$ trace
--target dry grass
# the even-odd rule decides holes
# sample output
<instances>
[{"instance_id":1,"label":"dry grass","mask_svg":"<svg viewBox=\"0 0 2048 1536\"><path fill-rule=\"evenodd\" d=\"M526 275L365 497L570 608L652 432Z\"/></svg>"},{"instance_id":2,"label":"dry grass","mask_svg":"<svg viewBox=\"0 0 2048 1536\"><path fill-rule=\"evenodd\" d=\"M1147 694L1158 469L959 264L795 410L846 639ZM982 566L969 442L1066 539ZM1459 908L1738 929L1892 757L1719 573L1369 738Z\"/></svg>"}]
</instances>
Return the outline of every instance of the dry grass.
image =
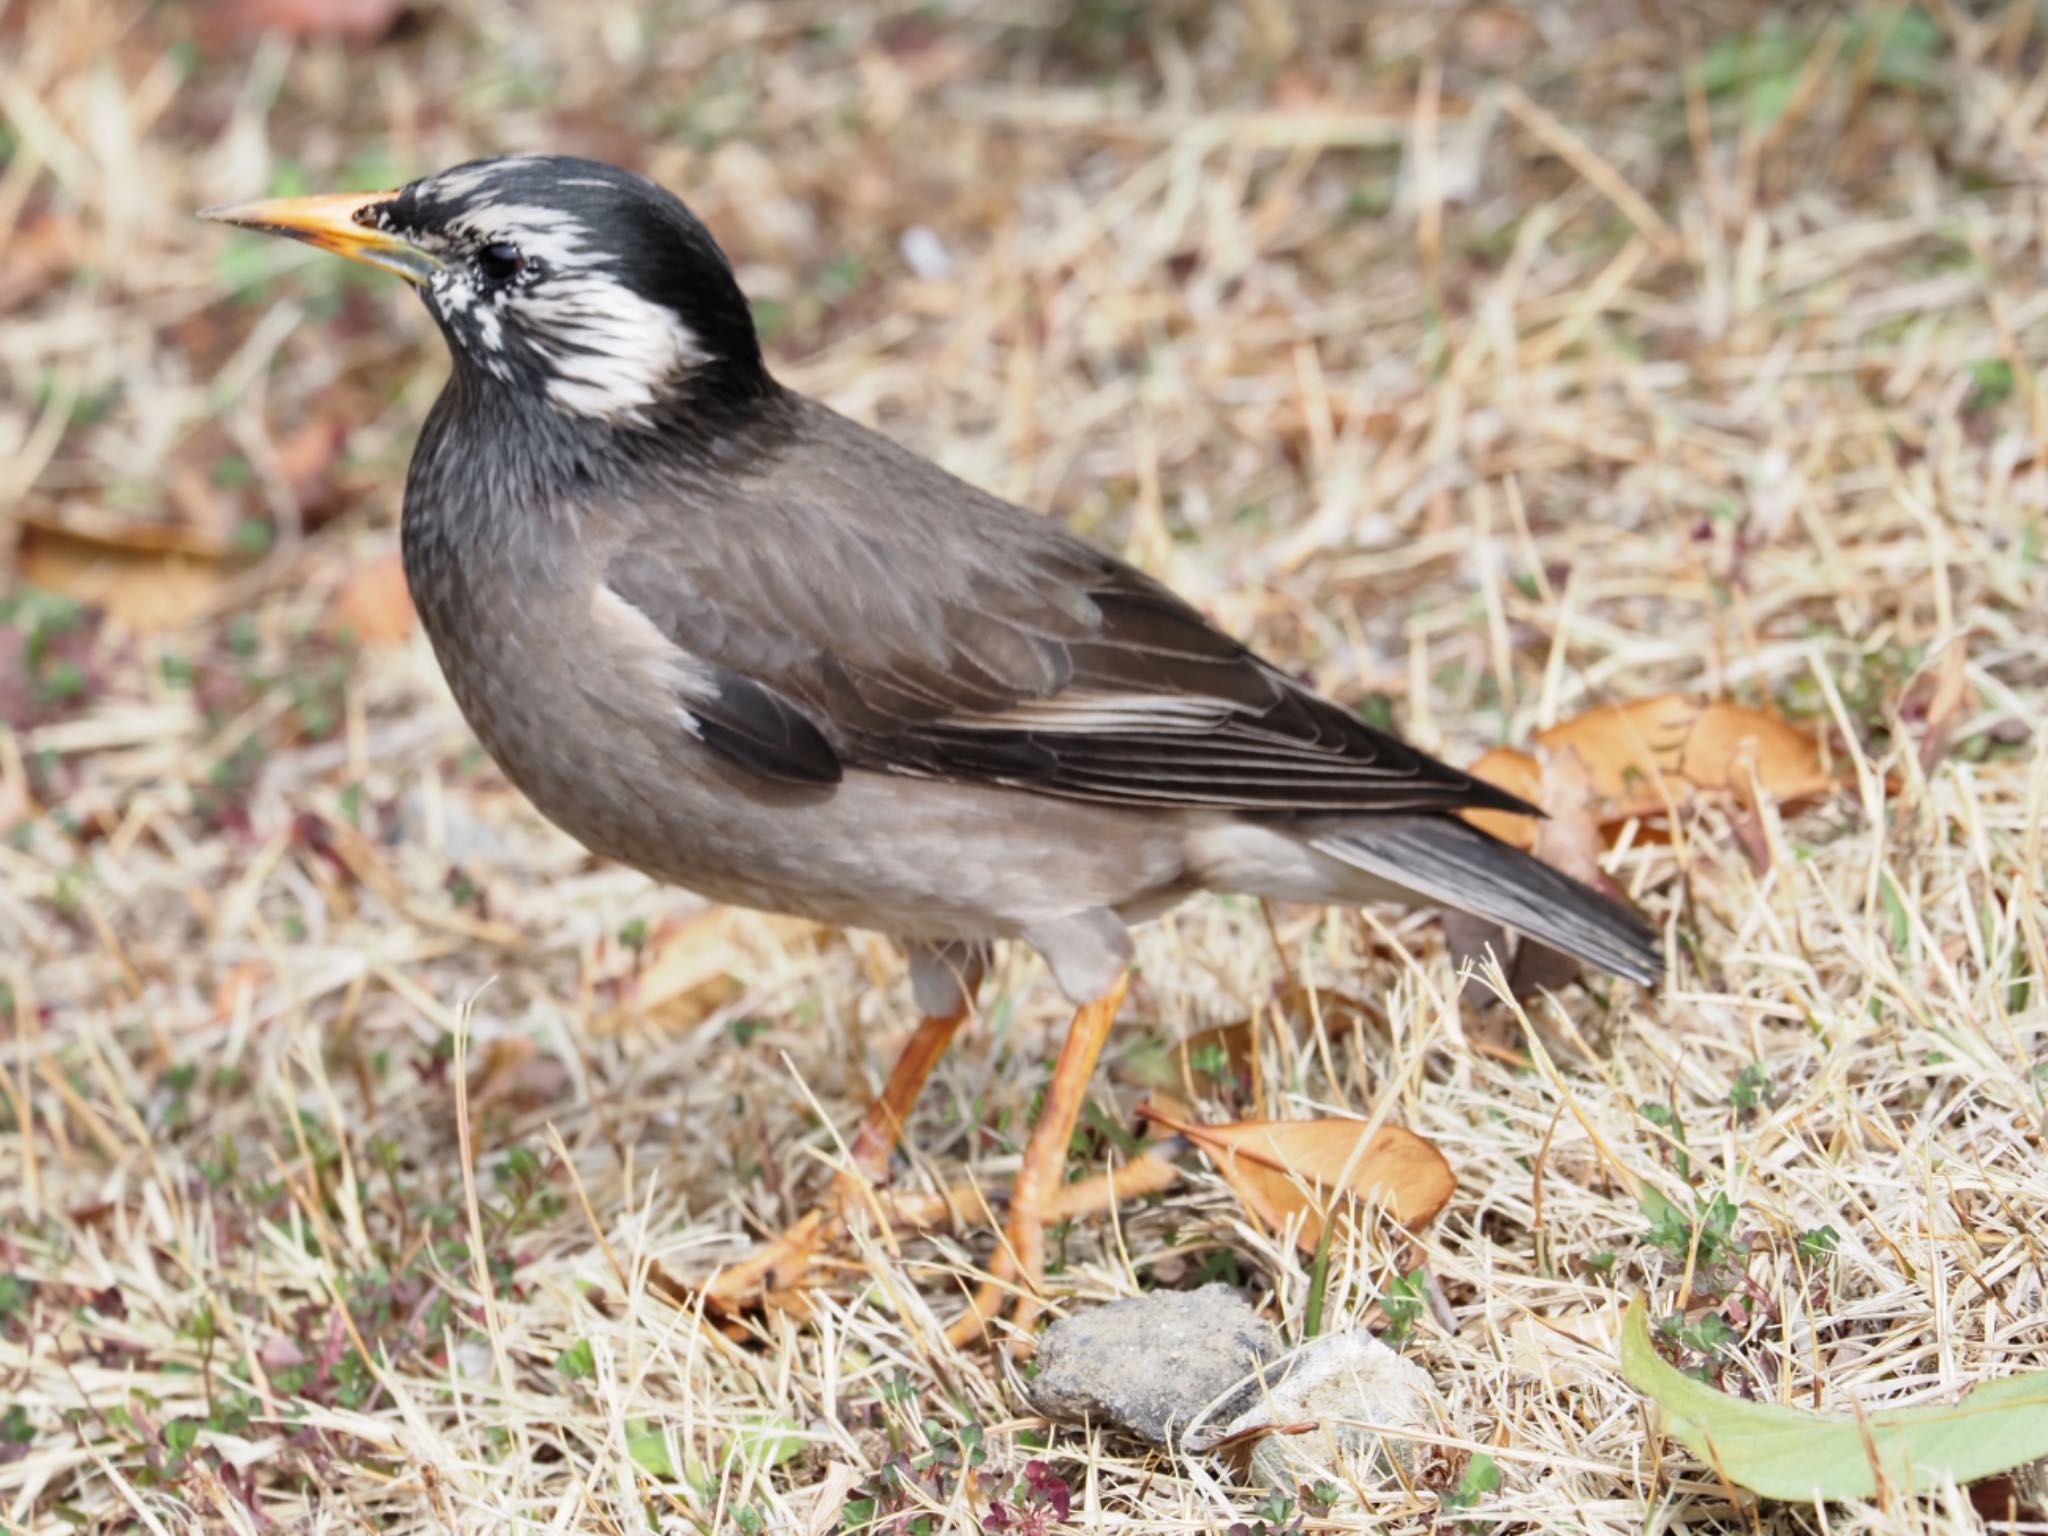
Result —
<instances>
[{"instance_id":1,"label":"dry grass","mask_svg":"<svg viewBox=\"0 0 2048 1536\"><path fill-rule=\"evenodd\" d=\"M421 643L362 651L331 634L335 590L392 544L402 462L446 364L410 297L301 252L232 243L189 210L274 185L351 186L505 148L560 147L637 160L694 200L769 311L784 377L1120 547L1319 683L1460 758L1594 703L1678 688L1772 704L1830 733L1845 788L1799 815L1716 813L1670 844L1628 838L1614 866L1671 936L1668 988L1543 1004L1522 1066L1459 997L1436 922L1199 904L1144 937L1142 979L1097 1102L1124 1121L1155 1043L1269 1006L1289 973L1372 1005L1275 1011L1261 1113L1386 1113L1439 1142L1461 1183L1420 1252L1435 1298L1407 1347L1444 1389L1443 1474L1484 1445L1505 1476L1468 1519L1545 1529L1812 1528L1814 1511L1749 1510L1649 1426L1612 1360L1620 1297L1647 1288L1659 1315L1740 1294L1722 1379L1770 1399L1836 1408L1933 1400L2048 1356L2044 832L2048 832L2048 462L2045 28L2033 5L1933 6L1880 46L1891 12L1710 5L957 5L525 6L450 0L386 43L258 40L204 8L0 1L0 546L83 580L60 525L201 550L182 575L146 554L140 589L209 605L168 635L36 608L46 650L0 649L0 947L13 1022L0 1038L0 1523L28 1530L824 1530L922 1420L981 1427L989 1461L931 1527L969 1529L1036 1454L1073 1486L1077 1527L1197 1532L1254 1516L1218 1464L1158 1456L1032 1419L998 1365L940 1339L986 1234L858 1248L815 1312L730 1339L652 1283L706 1272L797 1211L909 1020L899 961L875 942L736 914L690 930L706 976L665 1018L617 1017L632 938L692 903L581 855L479 761ZM1060 1285L1084 1301L1224 1272L1298 1327L1305 1267L1202 1172L1182 1192L1066 1234ZM1012 955L926 1101L913 1180L1003 1179L1062 1009L1038 965ZM1654 1240L1633 1186L1735 1204L1747 1286ZM1976 1529L1953 1486L1825 1512L1834 1532ZM1413 1256L1384 1232L1337 1256L1334 1315L1359 1324ZM1431 1488L1344 1492L1330 1522L1422 1531L1441 1518Z\"/></svg>"}]
</instances>

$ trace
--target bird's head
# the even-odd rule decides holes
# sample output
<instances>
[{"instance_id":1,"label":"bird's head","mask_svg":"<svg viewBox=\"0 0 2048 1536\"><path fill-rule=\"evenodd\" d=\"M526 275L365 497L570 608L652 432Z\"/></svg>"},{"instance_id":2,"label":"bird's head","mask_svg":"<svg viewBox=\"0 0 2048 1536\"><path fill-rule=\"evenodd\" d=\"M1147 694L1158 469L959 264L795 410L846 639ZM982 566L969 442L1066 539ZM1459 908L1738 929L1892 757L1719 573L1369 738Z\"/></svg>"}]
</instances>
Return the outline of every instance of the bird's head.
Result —
<instances>
[{"instance_id":1,"label":"bird's head","mask_svg":"<svg viewBox=\"0 0 2048 1536\"><path fill-rule=\"evenodd\" d=\"M599 162L555 156L515 156L470 162L387 192L266 200L207 210L204 217L301 240L340 255L396 272L416 286L447 339L460 372L481 387L509 390L575 420L646 425L678 406L712 397L732 403L769 387L748 306L716 241L680 200L642 176Z\"/></svg>"}]
</instances>

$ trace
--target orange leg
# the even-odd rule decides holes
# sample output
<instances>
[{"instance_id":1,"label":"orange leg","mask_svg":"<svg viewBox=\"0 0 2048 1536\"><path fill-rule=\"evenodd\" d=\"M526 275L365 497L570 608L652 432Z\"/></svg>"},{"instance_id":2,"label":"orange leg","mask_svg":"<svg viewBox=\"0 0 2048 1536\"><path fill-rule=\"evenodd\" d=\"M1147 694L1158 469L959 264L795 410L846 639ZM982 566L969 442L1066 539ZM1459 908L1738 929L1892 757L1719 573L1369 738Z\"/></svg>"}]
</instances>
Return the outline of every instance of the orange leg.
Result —
<instances>
[{"instance_id":1,"label":"orange leg","mask_svg":"<svg viewBox=\"0 0 2048 1536\"><path fill-rule=\"evenodd\" d=\"M1014 1288L1017 1297L1013 1320L1021 1329L1039 1312L1044 1268L1044 1227L1054 1214L1057 1194L1062 1187L1069 1147L1098 1061L1128 986L1128 973L1120 974L1104 995L1078 1009L1069 1028L1040 1115L1030 1137L1012 1195L1004 1242L991 1264L991 1278L976 1291L969 1311L947 1331L956 1346L975 1338ZM1021 1278L1021 1289L1009 1284Z\"/></svg>"},{"instance_id":2,"label":"orange leg","mask_svg":"<svg viewBox=\"0 0 2048 1536\"><path fill-rule=\"evenodd\" d=\"M887 1224L895 1213L874 1195L874 1187L884 1182L905 1122L950 1040L969 1016L966 1004L950 1015L923 1018L893 1067L881 1094L864 1115L851 1146L852 1171L839 1174L826 1205L810 1211L745 1260L721 1272L708 1289L714 1301L731 1306L749 1305L767 1298L792 1299L823 1251L844 1236L844 1220L855 1208L870 1207ZM930 1224L926 1201L906 1217L910 1225Z\"/></svg>"},{"instance_id":3,"label":"orange leg","mask_svg":"<svg viewBox=\"0 0 2048 1536\"><path fill-rule=\"evenodd\" d=\"M965 1004L953 1014L924 1017L892 1068L882 1092L866 1112L856 1132L850 1151L854 1172L869 1183L879 1185L887 1181L891 1157L900 1140L904 1125L945 1049L969 1015Z\"/></svg>"}]
</instances>

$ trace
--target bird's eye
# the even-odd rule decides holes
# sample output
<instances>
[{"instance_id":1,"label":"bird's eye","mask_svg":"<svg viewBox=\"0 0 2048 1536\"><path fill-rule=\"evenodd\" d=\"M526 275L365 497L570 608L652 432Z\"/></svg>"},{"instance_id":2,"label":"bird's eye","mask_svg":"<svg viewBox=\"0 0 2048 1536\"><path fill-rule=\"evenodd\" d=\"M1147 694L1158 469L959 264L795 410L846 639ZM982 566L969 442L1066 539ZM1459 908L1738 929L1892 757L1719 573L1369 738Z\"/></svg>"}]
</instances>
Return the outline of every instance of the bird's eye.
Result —
<instances>
[{"instance_id":1,"label":"bird's eye","mask_svg":"<svg viewBox=\"0 0 2048 1536\"><path fill-rule=\"evenodd\" d=\"M476 253L475 261L478 273L489 284L497 285L511 282L520 275L526 266L525 256L515 244L500 241L484 245Z\"/></svg>"}]
</instances>

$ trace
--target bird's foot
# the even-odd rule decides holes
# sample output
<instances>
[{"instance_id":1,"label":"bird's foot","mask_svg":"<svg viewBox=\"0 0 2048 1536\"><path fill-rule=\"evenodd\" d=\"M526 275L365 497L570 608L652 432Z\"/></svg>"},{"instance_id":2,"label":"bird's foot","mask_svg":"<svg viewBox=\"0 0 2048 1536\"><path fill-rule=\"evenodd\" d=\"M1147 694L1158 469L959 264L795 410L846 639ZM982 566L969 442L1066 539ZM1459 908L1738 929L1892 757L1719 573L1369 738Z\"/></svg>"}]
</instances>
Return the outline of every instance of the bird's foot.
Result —
<instances>
[{"instance_id":1,"label":"bird's foot","mask_svg":"<svg viewBox=\"0 0 2048 1536\"><path fill-rule=\"evenodd\" d=\"M1165 1190L1179 1179L1179 1171L1164 1148L1145 1154L1122 1169L1070 1185L1064 1182L1068 1148L1104 1041L1123 997L1127 978L1120 977L1105 995L1077 1010L1010 1196L1000 1243L967 1311L946 1330L955 1347L991 1337L991 1323L1008 1307L1012 1329L1021 1335L1043 1310L1046 1227L1108 1209L1124 1199ZM706 1288L706 1299L726 1313L764 1306L802 1313L808 1309L803 1293L832 1269L865 1269L858 1260L834 1258L858 1223L870 1220L893 1248L898 1232L928 1231L977 1219L995 1224L994 1201L976 1186L961 1186L932 1196L898 1193L879 1187L876 1158L860 1154L879 1150L883 1167L907 1102L888 1091L856 1139L854 1166L838 1175L826 1200L747 1259L719 1274ZM928 1022L918 1044L942 1045L944 1024ZM888 1132L886 1143L867 1134L869 1123Z\"/></svg>"},{"instance_id":2,"label":"bird's foot","mask_svg":"<svg viewBox=\"0 0 2048 1536\"><path fill-rule=\"evenodd\" d=\"M841 1173L822 1202L742 1261L719 1272L702 1290L713 1309L728 1315L765 1308L803 1314L808 1310L804 1292L837 1270L862 1271L861 1262L836 1256L850 1238L856 1223L871 1224L892 1246L898 1236L960 1229L977 1221L996 1225L996 1210L1015 1205L1011 1195L964 1183L932 1194L881 1190L850 1174ZM1178 1142L1168 1138L1118 1169L1057 1187L1040 1208L1039 1233L1047 1226L1101 1214L1126 1201L1164 1192L1179 1182L1183 1172L1172 1158ZM991 1264L991 1273L972 1297L969 1310L947 1330L955 1346L979 1339L1005 1300L1014 1299L1023 1324L1036 1315L1038 1286L1020 1285L1013 1256L1031 1245L1017 1241L1020 1229L1013 1212Z\"/></svg>"},{"instance_id":3,"label":"bird's foot","mask_svg":"<svg viewBox=\"0 0 2048 1536\"><path fill-rule=\"evenodd\" d=\"M870 1227L893 1249L899 1236L960 1226L975 1219L995 1221L987 1196L977 1186L965 1185L934 1193L897 1192L878 1185L856 1171L841 1171L821 1202L741 1261L720 1271L704 1288L704 1297L715 1310L729 1314L764 1308L804 1314L809 1310L803 1293L839 1269L862 1270L859 1260L838 1257L857 1227Z\"/></svg>"},{"instance_id":4,"label":"bird's foot","mask_svg":"<svg viewBox=\"0 0 2048 1536\"><path fill-rule=\"evenodd\" d=\"M889 1167L904 1125L934 1067L967 1015L966 988L958 1008L922 1019L892 1069L884 1087L857 1127L849 1153L850 1166L837 1174L826 1200L741 1262L721 1272L704 1288L707 1302L727 1314L766 1306L779 1310L808 1311L801 1292L818 1278L813 1272L829 1265L831 1252L847 1240L850 1221L865 1212L893 1242L898 1227L924 1229L953 1217L954 1198L897 1196L886 1189ZM965 1207L971 1211L981 1204L978 1195Z\"/></svg>"}]
</instances>

